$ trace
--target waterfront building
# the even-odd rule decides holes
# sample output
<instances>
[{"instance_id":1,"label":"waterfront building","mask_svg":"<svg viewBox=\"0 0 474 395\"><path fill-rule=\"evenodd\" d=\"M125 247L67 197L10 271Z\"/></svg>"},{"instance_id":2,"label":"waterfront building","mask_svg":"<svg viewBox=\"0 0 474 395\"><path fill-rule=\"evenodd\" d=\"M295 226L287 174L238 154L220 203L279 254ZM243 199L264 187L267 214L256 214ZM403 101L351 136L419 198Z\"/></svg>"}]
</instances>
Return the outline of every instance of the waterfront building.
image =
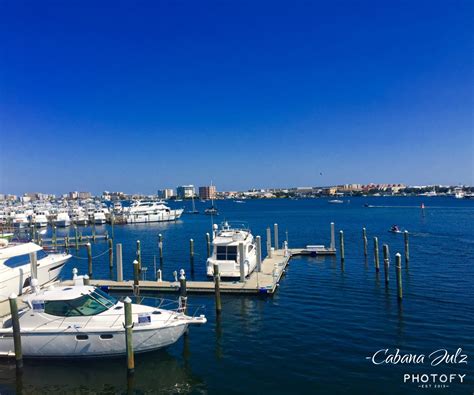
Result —
<instances>
[{"instance_id":1,"label":"waterfront building","mask_svg":"<svg viewBox=\"0 0 474 395\"><path fill-rule=\"evenodd\" d=\"M176 189L176 193L178 198L183 199L190 198L194 196L195 194L195 190L194 185L181 185L183 186L178 186Z\"/></svg>"},{"instance_id":2,"label":"waterfront building","mask_svg":"<svg viewBox=\"0 0 474 395\"><path fill-rule=\"evenodd\" d=\"M174 190L171 188L166 188L157 191L157 194L160 199L169 199L175 196Z\"/></svg>"},{"instance_id":3,"label":"waterfront building","mask_svg":"<svg viewBox=\"0 0 474 395\"><path fill-rule=\"evenodd\" d=\"M216 187L213 185L209 186L203 186L199 187L199 196L201 200L206 200L215 199L216 197Z\"/></svg>"}]
</instances>

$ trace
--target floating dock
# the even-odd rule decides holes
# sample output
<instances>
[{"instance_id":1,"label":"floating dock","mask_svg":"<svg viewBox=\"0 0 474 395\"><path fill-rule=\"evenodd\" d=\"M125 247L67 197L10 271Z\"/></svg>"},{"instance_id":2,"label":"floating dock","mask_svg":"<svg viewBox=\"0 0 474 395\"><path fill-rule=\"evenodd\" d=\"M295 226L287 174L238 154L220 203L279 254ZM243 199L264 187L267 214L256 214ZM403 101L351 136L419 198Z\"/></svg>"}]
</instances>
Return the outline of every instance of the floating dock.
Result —
<instances>
[{"instance_id":1,"label":"floating dock","mask_svg":"<svg viewBox=\"0 0 474 395\"><path fill-rule=\"evenodd\" d=\"M335 255L336 251L335 249L325 247L316 251L309 250L304 248L300 249L280 249L271 251L271 257L267 256L261 263L261 270L252 272L243 282L238 280L232 281L220 281L220 292L228 294L273 294L276 290L280 281L291 258L298 255ZM153 281L139 280L139 287L140 293L153 293L178 292L180 287L179 281ZM107 288L110 292L134 292L134 281L117 281L109 280L91 279L90 284L95 286ZM188 293L215 293L215 286L212 280L206 281L186 281L186 288ZM66 281L65 284L70 284L72 281Z\"/></svg>"}]
</instances>

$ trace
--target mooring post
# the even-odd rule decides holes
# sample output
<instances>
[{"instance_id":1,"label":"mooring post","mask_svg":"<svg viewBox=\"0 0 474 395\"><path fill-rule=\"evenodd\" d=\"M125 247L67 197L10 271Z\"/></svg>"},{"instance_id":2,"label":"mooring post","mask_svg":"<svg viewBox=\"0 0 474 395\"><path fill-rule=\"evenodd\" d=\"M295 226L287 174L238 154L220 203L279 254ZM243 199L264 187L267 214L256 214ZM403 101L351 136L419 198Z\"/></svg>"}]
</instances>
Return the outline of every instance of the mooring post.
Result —
<instances>
[{"instance_id":1,"label":"mooring post","mask_svg":"<svg viewBox=\"0 0 474 395\"><path fill-rule=\"evenodd\" d=\"M267 238L266 243L267 251L267 255L270 259L272 257L271 244L271 231L270 227L267 227Z\"/></svg>"},{"instance_id":2,"label":"mooring post","mask_svg":"<svg viewBox=\"0 0 474 395\"><path fill-rule=\"evenodd\" d=\"M120 243L119 242L116 246L116 250L117 270L117 280L118 282L122 282L123 280L123 272L122 253L122 244Z\"/></svg>"},{"instance_id":3,"label":"mooring post","mask_svg":"<svg viewBox=\"0 0 474 395\"><path fill-rule=\"evenodd\" d=\"M112 215L111 218L111 231L112 239L116 238L114 236L114 229L115 215Z\"/></svg>"},{"instance_id":4,"label":"mooring post","mask_svg":"<svg viewBox=\"0 0 474 395\"><path fill-rule=\"evenodd\" d=\"M141 273L141 245L140 240L137 240L136 243L136 259L138 263L139 273Z\"/></svg>"},{"instance_id":5,"label":"mooring post","mask_svg":"<svg viewBox=\"0 0 474 395\"><path fill-rule=\"evenodd\" d=\"M257 272L261 272L261 258L262 260L261 253L261 238L260 236L256 236L256 268Z\"/></svg>"},{"instance_id":6,"label":"mooring post","mask_svg":"<svg viewBox=\"0 0 474 395\"><path fill-rule=\"evenodd\" d=\"M341 265L344 265L345 258L344 243L344 234L342 230L341 229L339 233L340 239L340 255Z\"/></svg>"},{"instance_id":7,"label":"mooring post","mask_svg":"<svg viewBox=\"0 0 474 395\"><path fill-rule=\"evenodd\" d=\"M209 233L206 233L206 239L207 253L207 257L210 257L211 253L210 235Z\"/></svg>"},{"instance_id":8,"label":"mooring post","mask_svg":"<svg viewBox=\"0 0 474 395\"><path fill-rule=\"evenodd\" d=\"M376 237L374 237L374 257L375 269L377 273L380 271L379 258L379 253L378 238Z\"/></svg>"},{"instance_id":9,"label":"mooring post","mask_svg":"<svg viewBox=\"0 0 474 395\"><path fill-rule=\"evenodd\" d=\"M368 253L368 243L366 231L366 227L362 228L362 232L363 246L364 256L367 257Z\"/></svg>"},{"instance_id":10,"label":"mooring post","mask_svg":"<svg viewBox=\"0 0 474 395\"><path fill-rule=\"evenodd\" d=\"M238 246L239 256L240 277L240 282L244 282L245 280L245 275L244 256L244 245L241 241Z\"/></svg>"},{"instance_id":11,"label":"mooring post","mask_svg":"<svg viewBox=\"0 0 474 395\"><path fill-rule=\"evenodd\" d=\"M405 255L405 262L407 267L408 267L409 261L409 233L406 229L404 232L404 237Z\"/></svg>"},{"instance_id":12,"label":"mooring post","mask_svg":"<svg viewBox=\"0 0 474 395\"><path fill-rule=\"evenodd\" d=\"M23 362L22 351L21 338L19 318L17 302L17 295L13 293L10 295L9 300L11 314L11 318L13 333L14 348L15 356L16 368L20 371L23 367Z\"/></svg>"},{"instance_id":13,"label":"mooring post","mask_svg":"<svg viewBox=\"0 0 474 395\"><path fill-rule=\"evenodd\" d=\"M79 248L79 247L78 230L76 225L74 226L75 238L75 242L76 250L80 249Z\"/></svg>"},{"instance_id":14,"label":"mooring post","mask_svg":"<svg viewBox=\"0 0 474 395\"><path fill-rule=\"evenodd\" d=\"M401 301L403 297L402 279L401 268L401 254L397 252L396 257L396 264L397 292L397 296L399 301Z\"/></svg>"},{"instance_id":15,"label":"mooring post","mask_svg":"<svg viewBox=\"0 0 474 395\"><path fill-rule=\"evenodd\" d=\"M215 289L215 301L216 313L217 315L221 313L222 308L220 290L220 280L219 267L217 263L213 263L213 273Z\"/></svg>"},{"instance_id":16,"label":"mooring post","mask_svg":"<svg viewBox=\"0 0 474 395\"><path fill-rule=\"evenodd\" d=\"M30 260L30 278L31 276L30 284L32 279L37 279L37 269L38 265L37 264L37 252L35 251L36 252L32 252L29 254Z\"/></svg>"},{"instance_id":17,"label":"mooring post","mask_svg":"<svg viewBox=\"0 0 474 395\"><path fill-rule=\"evenodd\" d=\"M53 244L56 249L57 243L57 229L56 225L53 225Z\"/></svg>"},{"instance_id":18,"label":"mooring post","mask_svg":"<svg viewBox=\"0 0 474 395\"><path fill-rule=\"evenodd\" d=\"M112 269L113 269L113 239L109 238L111 239L108 239L109 253L109 268Z\"/></svg>"},{"instance_id":19,"label":"mooring post","mask_svg":"<svg viewBox=\"0 0 474 395\"><path fill-rule=\"evenodd\" d=\"M87 286L91 285L90 284L90 278L87 274L83 276L83 284Z\"/></svg>"},{"instance_id":20,"label":"mooring post","mask_svg":"<svg viewBox=\"0 0 474 395\"><path fill-rule=\"evenodd\" d=\"M187 289L185 273L184 269L180 269L180 276L179 280L180 284L179 308L180 313L181 312L186 313L187 301Z\"/></svg>"},{"instance_id":21,"label":"mooring post","mask_svg":"<svg viewBox=\"0 0 474 395\"><path fill-rule=\"evenodd\" d=\"M163 270L159 269L157 271L157 282L162 282L162 271Z\"/></svg>"},{"instance_id":22,"label":"mooring post","mask_svg":"<svg viewBox=\"0 0 474 395\"><path fill-rule=\"evenodd\" d=\"M330 225L330 231L331 235L330 248L331 250L335 250L335 226L334 222L331 222Z\"/></svg>"},{"instance_id":23,"label":"mooring post","mask_svg":"<svg viewBox=\"0 0 474 395\"><path fill-rule=\"evenodd\" d=\"M92 226L92 237L94 244L96 240L96 232L95 221L93 221Z\"/></svg>"},{"instance_id":24,"label":"mooring post","mask_svg":"<svg viewBox=\"0 0 474 395\"><path fill-rule=\"evenodd\" d=\"M134 259L133 264L134 284L135 285L133 286L138 288L139 284L140 277L139 266L139 262L136 260L135 261Z\"/></svg>"},{"instance_id":25,"label":"mooring post","mask_svg":"<svg viewBox=\"0 0 474 395\"><path fill-rule=\"evenodd\" d=\"M88 272L89 278L91 278L93 277L92 258L91 244L89 241L86 245L87 250L88 262Z\"/></svg>"},{"instance_id":26,"label":"mooring post","mask_svg":"<svg viewBox=\"0 0 474 395\"><path fill-rule=\"evenodd\" d=\"M192 239L190 239L190 245L189 243L190 249L190 261L191 273L194 273L194 240Z\"/></svg>"},{"instance_id":27,"label":"mooring post","mask_svg":"<svg viewBox=\"0 0 474 395\"><path fill-rule=\"evenodd\" d=\"M385 284L388 285L389 281L389 264L390 266L389 257L389 248L387 244L383 244L383 250L384 268Z\"/></svg>"},{"instance_id":28,"label":"mooring post","mask_svg":"<svg viewBox=\"0 0 474 395\"><path fill-rule=\"evenodd\" d=\"M132 335L133 327L132 310L132 306L131 299L127 296L124 300L125 322L126 337L125 335L126 342L127 366L127 373L130 375L134 373L134 365L135 367L134 361L133 340Z\"/></svg>"},{"instance_id":29,"label":"mooring post","mask_svg":"<svg viewBox=\"0 0 474 395\"><path fill-rule=\"evenodd\" d=\"M159 234L158 237L159 256L160 262L160 267L162 267L163 263L163 238L162 234Z\"/></svg>"},{"instance_id":30,"label":"mooring post","mask_svg":"<svg viewBox=\"0 0 474 395\"><path fill-rule=\"evenodd\" d=\"M278 229L278 225L276 222L274 225L274 245L275 251L279 249Z\"/></svg>"}]
</instances>

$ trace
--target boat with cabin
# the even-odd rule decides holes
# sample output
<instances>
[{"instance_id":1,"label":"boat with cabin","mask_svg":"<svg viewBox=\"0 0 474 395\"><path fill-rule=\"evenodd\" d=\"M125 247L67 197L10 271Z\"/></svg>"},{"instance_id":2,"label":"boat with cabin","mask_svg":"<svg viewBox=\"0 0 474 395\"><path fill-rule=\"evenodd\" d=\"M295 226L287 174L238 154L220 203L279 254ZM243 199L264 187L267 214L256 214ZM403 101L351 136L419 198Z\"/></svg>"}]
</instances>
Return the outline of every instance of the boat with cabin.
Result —
<instances>
[{"instance_id":1,"label":"boat with cabin","mask_svg":"<svg viewBox=\"0 0 474 395\"><path fill-rule=\"evenodd\" d=\"M251 274L255 268L257 263L256 244L253 236L249 228L246 224L236 223L231 223L224 221L219 228L216 224L213 227L213 237L212 244L213 248L212 255L208 258L206 263L208 276L213 276L214 272L214 264L218 264L220 277L236 278L240 278L240 264L242 260L244 275L247 276ZM240 243L243 248L239 251Z\"/></svg>"},{"instance_id":2,"label":"boat with cabin","mask_svg":"<svg viewBox=\"0 0 474 395\"><path fill-rule=\"evenodd\" d=\"M136 201L124 212L125 214L127 223L140 223L175 221L180 218L184 210L182 209L172 209L166 205L165 205L163 201Z\"/></svg>"}]
</instances>

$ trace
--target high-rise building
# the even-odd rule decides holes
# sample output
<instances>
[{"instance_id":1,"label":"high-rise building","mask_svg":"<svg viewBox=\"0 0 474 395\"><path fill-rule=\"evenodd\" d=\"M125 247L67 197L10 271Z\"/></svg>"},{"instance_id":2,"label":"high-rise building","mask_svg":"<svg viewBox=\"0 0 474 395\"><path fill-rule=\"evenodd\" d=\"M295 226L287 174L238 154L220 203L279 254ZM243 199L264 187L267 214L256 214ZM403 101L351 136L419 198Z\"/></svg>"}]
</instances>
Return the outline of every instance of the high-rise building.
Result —
<instances>
[{"instance_id":1,"label":"high-rise building","mask_svg":"<svg viewBox=\"0 0 474 395\"><path fill-rule=\"evenodd\" d=\"M216 187L213 185L209 186L205 186L199 187L199 195L200 199L205 200L211 199L215 199L216 195Z\"/></svg>"},{"instance_id":2,"label":"high-rise building","mask_svg":"<svg viewBox=\"0 0 474 395\"><path fill-rule=\"evenodd\" d=\"M158 197L161 199L168 199L174 196L175 196L174 191L172 188L166 188L157 191Z\"/></svg>"},{"instance_id":3,"label":"high-rise building","mask_svg":"<svg viewBox=\"0 0 474 395\"><path fill-rule=\"evenodd\" d=\"M176 189L176 193L178 198L183 199L190 198L194 196L195 194L195 190L194 185L184 185L182 186L178 186Z\"/></svg>"}]
</instances>

